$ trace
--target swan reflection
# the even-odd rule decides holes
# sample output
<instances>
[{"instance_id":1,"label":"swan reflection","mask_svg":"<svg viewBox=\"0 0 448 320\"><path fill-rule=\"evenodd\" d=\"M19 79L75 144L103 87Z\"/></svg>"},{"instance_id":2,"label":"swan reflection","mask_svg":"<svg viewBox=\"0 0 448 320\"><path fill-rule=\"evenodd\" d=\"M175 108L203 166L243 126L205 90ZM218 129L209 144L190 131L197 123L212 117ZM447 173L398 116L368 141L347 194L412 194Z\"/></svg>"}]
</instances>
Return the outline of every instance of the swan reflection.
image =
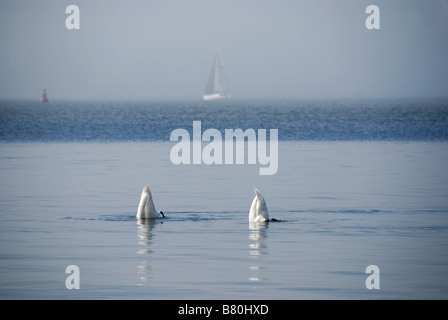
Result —
<instances>
[{"instance_id":1,"label":"swan reflection","mask_svg":"<svg viewBox=\"0 0 448 320\"><path fill-rule=\"evenodd\" d=\"M268 223L261 222L255 223L250 222L249 225L249 241L250 239L249 248L249 256L255 260L250 267L250 274L249 281L262 281L267 280L260 276L260 274L264 268L261 265L263 255L266 255L268 253L266 244L267 234L266 230L268 227Z\"/></svg>"},{"instance_id":2,"label":"swan reflection","mask_svg":"<svg viewBox=\"0 0 448 320\"><path fill-rule=\"evenodd\" d=\"M137 223L138 227L138 234L137 232L138 240L138 245L140 246L136 254L144 255L148 255L152 253L151 246L153 242L153 235L152 230L156 223L154 219L138 219ZM150 262L147 258L141 261L139 265L137 265L137 272L139 276L140 283L137 285L143 285L148 282L151 278L151 269Z\"/></svg>"}]
</instances>

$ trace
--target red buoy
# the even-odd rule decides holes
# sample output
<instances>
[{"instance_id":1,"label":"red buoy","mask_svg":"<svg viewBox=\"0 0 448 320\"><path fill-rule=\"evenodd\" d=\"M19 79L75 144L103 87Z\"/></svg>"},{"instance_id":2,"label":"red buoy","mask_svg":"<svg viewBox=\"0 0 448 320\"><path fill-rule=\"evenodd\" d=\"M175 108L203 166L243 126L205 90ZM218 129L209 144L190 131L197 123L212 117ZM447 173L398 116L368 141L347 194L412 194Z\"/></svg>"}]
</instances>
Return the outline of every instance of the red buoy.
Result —
<instances>
[{"instance_id":1,"label":"red buoy","mask_svg":"<svg viewBox=\"0 0 448 320\"><path fill-rule=\"evenodd\" d=\"M43 95L41 99L41 102L44 103L48 102L48 99L46 93L46 89L43 90Z\"/></svg>"}]
</instances>

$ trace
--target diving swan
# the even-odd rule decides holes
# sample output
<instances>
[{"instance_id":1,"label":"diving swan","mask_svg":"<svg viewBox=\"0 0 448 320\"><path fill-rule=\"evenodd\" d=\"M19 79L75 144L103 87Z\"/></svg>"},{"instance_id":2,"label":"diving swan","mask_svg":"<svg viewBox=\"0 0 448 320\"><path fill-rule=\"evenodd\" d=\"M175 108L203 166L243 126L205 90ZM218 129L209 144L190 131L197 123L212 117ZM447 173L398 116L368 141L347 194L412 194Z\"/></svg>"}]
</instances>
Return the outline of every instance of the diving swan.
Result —
<instances>
[{"instance_id":1,"label":"diving swan","mask_svg":"<svg viewBox=\"0 0 448 320\"><path fill-rule=\"evenodd\" d=\"M141 195L141 197L136 216L138 220L139 219L152 219L159 218L159 214L160 216L161 214L164 219L165 216L162 211L158 212L155 210L155 206L153 201L151 192L147 184L143 189Z\"/></svg>"}]
</instances>

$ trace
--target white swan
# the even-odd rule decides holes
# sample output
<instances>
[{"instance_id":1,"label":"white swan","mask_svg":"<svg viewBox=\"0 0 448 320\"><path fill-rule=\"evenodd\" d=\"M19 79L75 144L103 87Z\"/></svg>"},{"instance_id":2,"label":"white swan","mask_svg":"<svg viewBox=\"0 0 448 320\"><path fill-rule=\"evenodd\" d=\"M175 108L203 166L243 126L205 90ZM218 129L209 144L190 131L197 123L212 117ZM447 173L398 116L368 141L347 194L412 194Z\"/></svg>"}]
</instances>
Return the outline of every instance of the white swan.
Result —
<instances>
[{"instance_id":1,"label":"white swan","mask_svg":"<svg viewBox=\"0 0 448 320\"><path fill-rule=\"evenodd\" d=\"M249 215L249 222L268 222L269 220L269 215L265 200L261 194L260 194L258 189L254 187L255 195L255 197L250 208Z\"/></svg>"},{"instance_id":2,"label":"white swan","mask_svg":"<svg viewBox=\"0 0 448 320\"><path fill-rule=\"evenodd\" d=\"M143 189L141 195L140 203L139 204L136 217L138 218L136 219L152 219L159 218L160 213L164 218L165 217L162 211L158 212L155 210L155 206L153 201L151 192L147 184Z\"/></svg>"}]
</instances>

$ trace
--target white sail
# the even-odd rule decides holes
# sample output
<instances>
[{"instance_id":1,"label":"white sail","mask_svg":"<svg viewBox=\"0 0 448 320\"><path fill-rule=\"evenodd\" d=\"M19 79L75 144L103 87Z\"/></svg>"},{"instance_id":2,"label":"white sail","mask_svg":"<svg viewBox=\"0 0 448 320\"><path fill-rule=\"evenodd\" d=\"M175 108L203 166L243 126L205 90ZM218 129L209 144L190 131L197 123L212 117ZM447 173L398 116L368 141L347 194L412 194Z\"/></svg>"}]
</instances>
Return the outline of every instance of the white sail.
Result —
<instances>
[{"instance_id":1,"label":"white sail","mask_svg":"<svg viewBox=\"0 0 448 320\"><path fill-rule=\"evenodd\" d=\"M222 59L219 53L216 53L215 55L213 64L207 84L205 92L203 96L204 100L229 99L231 97L230 92L228 88L227 82L224 75Z\"/></svg>"}]
</instances>

